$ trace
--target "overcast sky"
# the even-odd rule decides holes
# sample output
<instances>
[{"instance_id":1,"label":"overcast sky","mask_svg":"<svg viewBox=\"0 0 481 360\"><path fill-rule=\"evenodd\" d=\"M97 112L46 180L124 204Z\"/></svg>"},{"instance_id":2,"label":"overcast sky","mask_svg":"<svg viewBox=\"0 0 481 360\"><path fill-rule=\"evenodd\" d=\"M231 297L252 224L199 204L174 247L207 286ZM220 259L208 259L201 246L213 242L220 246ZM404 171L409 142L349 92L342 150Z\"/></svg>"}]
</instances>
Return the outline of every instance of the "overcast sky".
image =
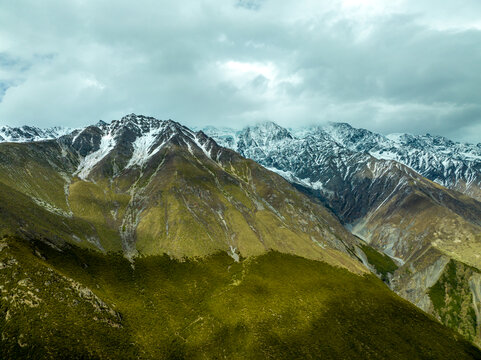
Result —
<instances>
[{"instance_id":1,"label":"overcast sky","mask_svg":"<svg viewBox=\"0 0 481 360\"><path fill-rule=\"evenodd\" d=\"M75 0L14 1L0 0L0 124L50 126L54 125L79 126L93 123L101 119L108 121L132 112L154 116L163 119L171 118L190 126L216 125L238 127L258 121L271 120L290 127L334 121L341 121L383 133L401 132L441 134L457 140L481 142L481 0L291 0L185 0L179 1L139 0L135 1Z\"/></svg>"}]
</instances>

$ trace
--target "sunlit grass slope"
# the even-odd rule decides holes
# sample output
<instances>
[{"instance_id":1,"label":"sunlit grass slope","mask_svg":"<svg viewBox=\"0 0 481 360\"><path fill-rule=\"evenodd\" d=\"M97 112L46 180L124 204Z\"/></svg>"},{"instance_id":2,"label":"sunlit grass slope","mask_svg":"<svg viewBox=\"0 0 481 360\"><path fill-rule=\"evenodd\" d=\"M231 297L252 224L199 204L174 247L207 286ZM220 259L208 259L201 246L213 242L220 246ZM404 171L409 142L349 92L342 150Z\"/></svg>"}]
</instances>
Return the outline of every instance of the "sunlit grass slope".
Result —
<instances>
[{"instance_id":1,"label":"sunlit grass slope","mask_svg":"<svg viewBox=\"0 0 481 360\"><path fill-rule=\"evenodd\" d=\"M481 353L460 337L393 293L378 279L370 274L361 276L328 264L291 255L272 252L235 262L224 253L182 261L163 256L138 257L131 263L122 256L102 253L70 246L59 252L41 242L31 242L5 237L0 243L0 283L2 294L0 306L1 358L24 358L197 359L207 358L252 359L460 359L481 358Z\"/></svg>"}]
</instances>

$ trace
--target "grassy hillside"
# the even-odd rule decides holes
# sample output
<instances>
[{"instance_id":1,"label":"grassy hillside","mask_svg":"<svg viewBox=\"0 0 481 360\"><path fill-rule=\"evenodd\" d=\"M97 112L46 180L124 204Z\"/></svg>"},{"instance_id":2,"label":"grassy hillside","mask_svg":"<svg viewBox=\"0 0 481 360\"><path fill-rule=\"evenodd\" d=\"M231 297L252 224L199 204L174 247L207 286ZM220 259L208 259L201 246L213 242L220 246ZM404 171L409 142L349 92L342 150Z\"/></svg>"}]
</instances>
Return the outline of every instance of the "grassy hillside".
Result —
<instances>
[{"instance_id":1,"label":"grassy hillside","mask_svg":"<svg viewBox=\"0 0 481 360\"><path fill-rule=\"evenodd\" d=\"M366 256L369 263L374 267L376 271L381 277L382 281L387 281L389 278L388 274L393 274L398 268L394 261L388 256L378 251L370 246L366 244L367 245L361 245L362 250Z\"/></svg>"},{"instance_id":2,"label":"grassy hillside","mask_svg":"<svg viewBox=\"0 0 481 360\"><path fill-rule=\"evenodd\" d=\"M448 326L456 329L472 341L477 341L479 337L479 328L477 319L476 308L473 299L473 294L474 290L473 281L480 274L478 270L452 259L446 266L438 281L429 289L429 295L433 305L433 312L440 321Z\"/></svg>"},{"instance_id":3,"label":"grassy hillside","mask_svg":"<svg viewBox=\"0 0 481 360\"><path fill-rule=\"evenodd\" d=\"M0 243L0 283L2 295L0 304L1 358L76 358L145 359L158 358L303 359L309 358L344 359L481 359L481 353L464 340L391 292L380 280L371 275L358 276L346 270L296 256L272 252L235 262L223 252L198 259L174 260L166 256L138 257L132 263L119 255L101 253L71 246L63 251L57 251L41 242L32 242L5 237Z\"/></svg>"},{"instance_id":4,"label":"grassy hillside","mask_svg":"<svg viewBox=\"0 0 481 360\"><path fill-rule=\"evenodd\" d=\"M0 225L0 235L5 234L45 239L58 245L65 242L106 252L123 251L127 256L168 254L177 258L208 255L219 251L234 252L245 257L259 255L271 250L312 258L343 266L355 272L364 272L364 268L353 254L357 242L322 205L310 201L279 176L229 150L215 147L210 158L189 139L179 133L144 164L123 168L119 166L126 156L117 149L103 159L93 171L88 182L75 175L79 159L72 148L60 142L52 141L29 144L0 144Z\"/></svg>"}]
</instances>

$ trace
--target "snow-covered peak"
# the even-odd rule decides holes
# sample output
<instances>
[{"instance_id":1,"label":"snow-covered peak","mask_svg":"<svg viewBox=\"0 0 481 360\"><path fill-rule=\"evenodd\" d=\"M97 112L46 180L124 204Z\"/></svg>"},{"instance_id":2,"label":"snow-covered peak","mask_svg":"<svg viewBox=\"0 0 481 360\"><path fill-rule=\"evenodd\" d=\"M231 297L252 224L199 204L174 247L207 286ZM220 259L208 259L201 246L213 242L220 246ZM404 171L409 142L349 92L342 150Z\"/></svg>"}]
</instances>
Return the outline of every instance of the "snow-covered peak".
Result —
<instances>
[{"instance_id":1,"label":"snow-covered peak","mask_svg":"<svg viewBox=\"0 0 481 360\"><path fill-rule=\"evenodd\" d=\"M162 120L142 115L130 114L118 120L113 120L110 124L103 122L83 129L72 134L69 142L81 157L76 175L85 180L89 179L96 168L102 168L103 164L107 164L107 169L115 176L125 171L136 168L141 169L151 163L151 159L162 149L168 145L184 146L192 153L196 151L212 159L211 152L214 142L202 132L194 132L188 128L172 120Z\"/></svg>"},{"instance_id":2,"label":"snow-covered peak","mask_svg":"<svg viewBox=\"0 0 481 360\"><path fill-rule=\"evenodd\" d=\"M115 134L120 132L131 131L135 132L137 136L150 132L154 129L158 129L162 126L165 121L146 116L133 114L128 115L123 117L119 120L114 120L109 124L102 127L104 131L108 131Z\"/></svg>"},{"instance_id":3,"label":"snow-covered peak","mask_svg":"<svg viewBox=\"0 0 481 360\"><path fill-rule=\"evenodd\" d=\"M66 127L53 127L44 129L32 126L24 126L18 127L2 126L0 129L0 142L28 142L49 140L57 138L71 133L74 129Z\"/></svg>"},{"instance_id":4,"label":"snow-covered peak","mask_svg":"<svg viewBox=\"0 0 481 360\"><path fill-rule=\"evenodd\" d=\"M237 144L239 136L242 134L242 131L226 127L221 127L207 126L201 129L204 133L213 138L215 138L216 142L221 146L229 148L233 148L234 145Z\"/></svg>"},{"instance_id":5,"label":"snow-covered peak","mask_svg":"<svg viewBox=\"0 0 481 360\"><path fill-rule=\"evenodd\" d=\"M273 122L267 121L268 122L263 122L256 125L247 127L240 132L239 136L245 143L248 146L255 144L259 146L264 146L284 140L293 138L289 131Z\"/></svg>"},{"instance_id":6,"label":"snow-covered peak","mask_svg":"<svg viewBox=\"0 0 481 360\"><path fill-rule=\"evenodd\" d=\"M454 142L447 138L442 136L435 136L428 134L423 135L401 134L390 134L385 137L391 141L391 146L422 150L431 149L431 151L445 151L452 152L453 155L458 152L455 150L463 148L469 151L476 151L476 146L474 145Z\"/></svg>"},{"instance_id":7,"label":"snow-covered peak","mask_svg":"<svg viewBox=\"0 0 481 360\"><path fill-rule=\"evenodd\" d=\"M262 121L264 122L259 122L255 125L246 127L245 129L252 129L255 131L257 131L265 133L271 132L280 133L284 133L288 132L286 129L276 123L272 121Z\"/></svg>"},{"instance_id":8,"label":"snow-covered peak","mask_svg":"<svg viewBox=\"0 0 481 360\"><path fill-rule=\"evenodd\" d=\"M110 124L102 121L93 126L86 127L75 134L71 141L72 145L81 155L84 154L76 173L81 179L87 179L93 169L111 154L115 153L122 158L129 158L124 168L130 168L136 166L141 166L150 158L157 153L166 141L173 136L176 131L174 122L159 120L154 118L141 115L130 114L118 120L113 120Z\"/></svg>"},{"instance_id":9,"label":"snow-covered peak","mask_svg":"<svg viewBox=\"0 0 481 360\"><path fill-rule=\"evenodd\" d=\"M354 151L367 152L371 148L379 145L383 146L388 145L389 141L384 135L377 134L365 129L357 129L346 123L330 123L322 129L333 139L340 144Z\"/></svg>"},{"instance_id":10,"label":"snow-covered peak","mask_svg":"<svg viewBox=\"0 0 481 360\"><path fill-rule=\"evenodd\" d=\"M407 135L408 134L402 133L393 133L386 135L386 138L391 141L395 143L399 143L399 144L403 142L403 137Z\"/></svg>"}]
</instances>

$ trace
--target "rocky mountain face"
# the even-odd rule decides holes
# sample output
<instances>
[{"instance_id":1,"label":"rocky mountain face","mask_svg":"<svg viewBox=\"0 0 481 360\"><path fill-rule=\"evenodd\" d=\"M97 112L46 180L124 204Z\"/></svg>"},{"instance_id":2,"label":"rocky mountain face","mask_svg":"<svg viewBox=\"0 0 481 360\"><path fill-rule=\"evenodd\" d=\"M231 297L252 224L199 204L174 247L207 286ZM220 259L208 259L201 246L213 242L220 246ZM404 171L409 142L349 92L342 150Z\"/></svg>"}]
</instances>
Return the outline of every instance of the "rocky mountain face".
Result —
<instances>
[{"instance_id":1,"label":"rocky mountain face","mask_svg":"<svg viewBox=\"0 0 481 360\"><path fill-rule=\"evenodd\" d=\"M324 128L310 128L292 132L273 123L265 123L238 131L210 128L205 129L206 133L222 144L278 173L305 192L319 199L336 214L349 230L395 260L399 266L390 279L390 286L398 293L426 311L430 312L450 326L461 328L466 336L479 342L480 330L477 312L479 295L475 283L481 267L481 203L474 198L444 186L439 183L458 189L461 182L470 183L469 187L459 189L474 195L479 187L473 179L478 176L477 146L451 143L447 140L428 136L418 137L405 135L387 137L351 127L345 124L332 124ZM452 261L456 264L455 268L462 267L474 268L473 273L459 280L462 289L448 286L442 301L435 300L432 290L449 270L448 266ZM463 298L457 302L466 304L466 312L458 312L451 306L457 298ZM422 172L433 175L432 179L422 176ZM449 313L449 320L440 313ZM398 140L411 138L417 141ZM449 152L457 154L450 158Z\"/></svg>"},{"instance_id":2,"label":"rocky mountain face","mask_svg":"<svg viewBox=\"0 0 481 360\"><path fill-rule=\"evenodd\" d=\"M260 146L269 152L269 144L276 147L280 146L283 139L294 138L311 142L324 142L327 148L336 148L334 142L341 147L357 153L369 154L377 159L394 160L412 169L424 177L445 187L462 192L480 200L481 176L481 143L476 145L464 143L454 142L444 137L431 135L391 134L386 136L363 129L357 129L345 123L334 123L321 127L308 127L290 131L271 122L267 122L238 131L226 128L205 127L205 132L211 135L224 146L241 150L247 145L257 143L253 148ZM269 134L264 140L263 135L267 130Z\"/></svg>"},{"instance_id":3,"label":"rocky mountain face","mask_svg":"<svg viewBox=\"0 0 481 360\"><path fill-rule=\"evenodd\" d=\"M445 187L462 192L479 200L481 199L481 143L477 145L455 142L441 136L401 134L392 134L384 136L362 129L356 129L347 124L339 123L334 123L324 129L334 139L347 148L359 152L366 152L378 159L394 160L411 168L423 176Z\"/></svg>"}]
</instances>

